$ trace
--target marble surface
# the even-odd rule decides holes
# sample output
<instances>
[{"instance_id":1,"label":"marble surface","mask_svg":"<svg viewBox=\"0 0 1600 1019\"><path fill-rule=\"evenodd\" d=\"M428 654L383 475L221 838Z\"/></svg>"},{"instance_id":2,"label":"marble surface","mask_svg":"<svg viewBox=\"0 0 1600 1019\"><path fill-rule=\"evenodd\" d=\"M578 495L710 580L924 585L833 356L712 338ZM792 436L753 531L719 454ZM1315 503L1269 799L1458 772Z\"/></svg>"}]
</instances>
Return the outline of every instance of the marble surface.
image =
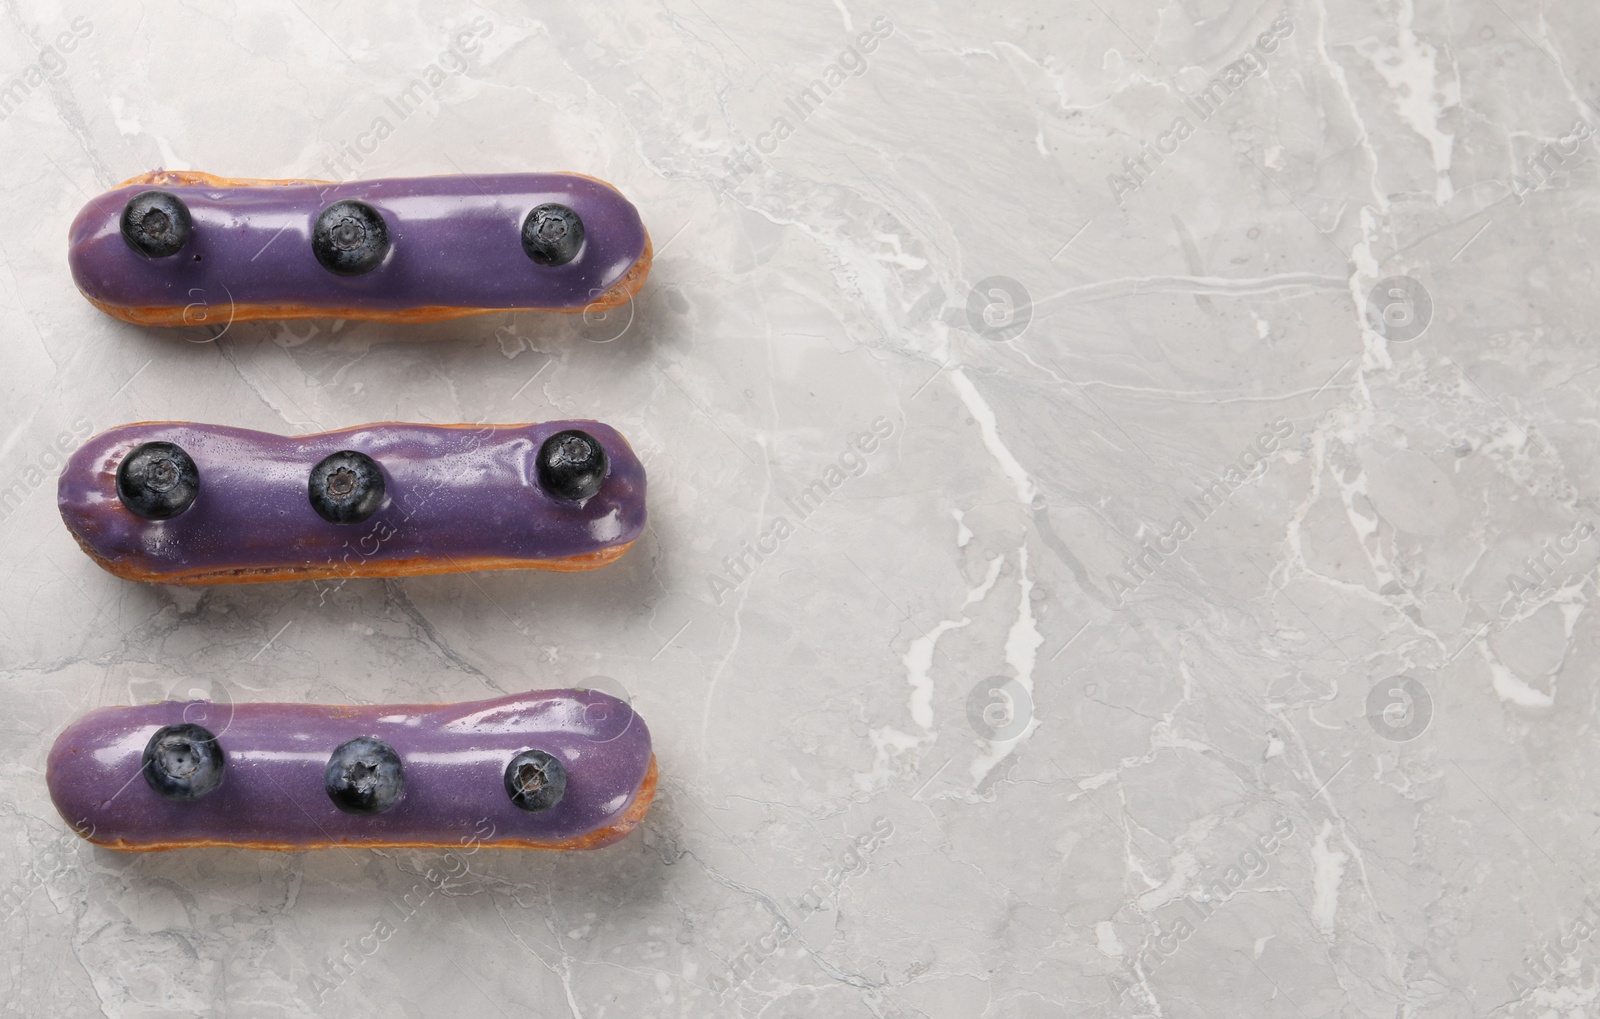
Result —
<instances>
[{"instance_id":1,"label":"marble surface","mask_svg":"<svg viewBox=\"0 0 1600 1019\"><path fill-rule=\"evenodd\" d=\"M69 1016L1064 1017L1573 1017L1600 1014L1597 768L1600 356L1593 333L1600 13L1577 0L945 5L824 3L788 9L712 0L607 6L245 0L216 4L0 4L0 172L11 204L0 246L0 550L0 847L3 1014ZM651 725L664 781L642 829L598 853L192 851L123 856L80 843L49 805L42 768L53 737L88 708L182 696L321 702L451 701L585 682L627 694ZM202 590L139 586L105 575L75 548L53 505L60 458L95 431L138 419L195 419L295 434L383 420L519 421L599 417L629 436L651 472L649 531L619 563L590 575L502 574ZM66 225L90 195L158 166L272 178L575 169L613 181L638 204L657 244L654 273L632 306L605 316L496 315L416 328L324 320L155 331L112 321L78 297L66 269Z\"/></svg>"}]
</instances>

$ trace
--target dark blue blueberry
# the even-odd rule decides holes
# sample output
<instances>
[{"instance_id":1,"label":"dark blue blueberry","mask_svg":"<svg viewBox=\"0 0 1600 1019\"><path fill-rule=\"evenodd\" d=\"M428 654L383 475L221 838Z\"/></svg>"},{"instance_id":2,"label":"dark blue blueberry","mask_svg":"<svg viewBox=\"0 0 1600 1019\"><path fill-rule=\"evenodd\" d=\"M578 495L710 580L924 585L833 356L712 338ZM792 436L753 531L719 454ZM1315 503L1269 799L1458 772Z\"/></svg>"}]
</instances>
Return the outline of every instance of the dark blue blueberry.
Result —
<instances>
[{"instance_id":1,"label":"dark blue blueberry","mask_svg":"<svg viewBox=\"0 0 1600 1019\"><path fill-rule=\"evenodd\" d=\"M608 462L604 449L597 440L585 432L573 429L559 432L547 439L539 450L536 467L539 482L545 491L558 498L574 501L585 500L597 492L605 478Z\"/></svg>"},{"instance_id":2,"label":"dark blue blueberry","mask_svg":"<svg viewBox=\"0 0 1600 1019\"><path fill-rule=\"evenodd\" d=\"M390 745L373 737L361 736L346 742L334 751L325 770L325 788L331 800L343 812L359 815L374 815L388 810L400 800L403 792L403 769L401 759Z\"/></svg>"},{"instance_id":3,"label":"dark blue blueberry","mask_svg":"<svg viewBox=\"0 0 1600 1019\"><path fill-rule=\"evenodd\" d=\"M556 266L567 264L577 257L583 245L585 231L582 221L575 211L561 204L547 203L534 208L525 219L521 231L521 241L526 254L539 265Z\"/></svg>"},{"instance_id":4,"label":"dark blue blueberry","mask_svg":"<svg viewBox=\"0 0 1600 1019\"><path fill-rule=\"evenodd\" d=\"M150 189L135 196L124 207L120 225L123 238L131 248L149 257L158 258L173 255L183 248L192 234L192 220L186 205L173 193Z\"/></svg>"},{"instance_id":5,"label":"dark blue blueberry","mask_svg":"<svg viewBox=\"0 0 1600 1019\"><path fill-rule=\"evenodd\" d=\"M308 497L314 510L327 521L337 524L349 524L364 521L379 509L385 497L385 483L380 467L371 457L356 451L342 451L329 455L313 467L308 480Z\"/></svg>"},{"instance_id":6,"label":"dark blue blueberry","mask_svg":"<svg viewBox=\"0 0 1600 1019\"><path fill-rule=\"evenodd\" d=\"M526 750L516 755L507 767L504 778L505 788L514 805L524 810L532 812L544 811L556 805L563 797L567 784L567 772L560 760L542 750Z\"/></svg>"},{"instance_id":7,"label":"dark blue blueberry","mask_svg":"<svg viewBox=\"0 0 1600 1019\"><path fill-rule=\"evenodd\" d=\"M194 461L181 447L171 442L156 441L143 444L135 448L124 457L118 469L116 486L119 499L129 511L142 518L152 520L166 520L183 513L194 501L200 488L200 476Z\"/></svg>"},{"instance_id":8,"label":"dark blue blueberry","mask_svg":"<svg viewBox=\"0 0 1600 1019\"><path fill-rule=\"evenodd\" d=\"M381 264L389 250L390 242L386 225L380 213L370 205L356 200L342 200L329 205L317 216L312 237L312 245L316 258L325 268L339 275L352 276L367 273Z\"/></svg>"},{"instance_id":9,"label":"dark blue blueberry","mask_svg":"<svg viewBox=\"0 0 1600 1019\"><path fill-rule=\"evenodd\" d=\"M225 761L216 736L202 726L186 723L159 728L152 736L142 754L142 769L146 780L152 789L164 798L181 801L195 800L219 787L224 777Z\"/></svg>"}]
</instances>

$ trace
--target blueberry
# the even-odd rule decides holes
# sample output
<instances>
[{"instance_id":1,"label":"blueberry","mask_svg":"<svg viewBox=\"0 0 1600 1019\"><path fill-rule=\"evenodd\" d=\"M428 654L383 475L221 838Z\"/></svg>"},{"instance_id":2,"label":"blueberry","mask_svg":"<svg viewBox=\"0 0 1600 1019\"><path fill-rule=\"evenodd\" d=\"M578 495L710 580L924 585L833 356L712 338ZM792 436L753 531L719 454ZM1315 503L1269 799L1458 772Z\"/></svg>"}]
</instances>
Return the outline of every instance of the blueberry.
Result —
<instances>
[{"instance_id":1,"label":"blueberry","mask_svg":"<svg viewBox=\"0 0 1600 1019\"><path fill-rule=\"evenodd\" d=\"M390 246L387 228L382 216L376 209L366 203L354 200L342 200L329 205L317 216L312 237L312 247L317 260L327 269L339 275L352 276L366 273L377 267L384 259Z\"/></svg>"},{"instance_id":2,"label":"blueberry","mask_svg":"<svg viewBox=\"0 0 1600 1019\"><path fill-rule=\"evenodd\" d=\"M390 745L373 737L362 736L348 741L334 751L325 770L325 788L334 805L343 812L359 815L374 815L388 810L400 800L403 792L403 769L400 757Z\"/></svg>"},{"instance_id":3,"label":"blueberry","mask_svg":"<svg viewBox=\"0 0 1600 1019\"><path fill-rule=\"evenodd\" d=\"M124 457L117 471L117 493L120 500L129 511L142 518L150 520L166 520L177 516L187 510L194 501L200 488L200 476L194 461L182 448L172 442L154 441L137 446Z\"/></svg>"},{"instance_id":4,"label":"blueberry","mask_svg":"<svg viewBox=\"0 0 1600 1019\"><path fill-rule=\"evenodd\" d=\"M606 454L599 442L586 432L574 429L558 432L546 440L540 448L537 459L537 474L540 485L550 494L558 498L574 501L585 500L597 492L605 477L608 465Z\"/></svg>"},{"instance_id":5,"label":"blueberry","mask_svg":"<svg viewBox=\"0 0 1600 1019\"><path fill-rule=\"evenodd\" d=\"M579 216L569 207L554 203L547 203L534 208L525 219L521 231L522 246L529 257L538 264L548 266L563 266L576 258L582 248L585 235L584 226Z\"/></svg>"},{"instance_id":6,"label":"blueberry","mask_svg":"<svg viewBox=\"0 0 1600 1019\"><path fill-rule=\"evenodd\" d=\"M543 811L555 806L563 797L567 784L567 772L560 760L542 750L525 750L514 757L507 767L504 778L505 788L515 806L531 812Z\"/></svg>"},{"instance_id":7,"label":"blueberry","mask_svg":"<svg viewBox=\"0 0 1600 1019\"><path fill-rule=\"evenodd\" d=\"M180 801L195 800L215 790L223 782L225 760L215 735L202 726L186 723L162 727L153 734L142 755L142 769L146 780L152 789L164 798Z\"/></svg>"},{"instance_id":8,"label":"blueberry","mask_svg":"<svg viewBox=\"0 0 1600 1019\"><path fill-rule=\"evenodd\" d=\"M131 248L151 258L159 258L173 255L184 247L192 234L192 220L186 205L175 194L157 190L149 190L136 195L125 205L120 222L122 237Z\"/></svg>"},{"instance_id":9,"label":"blueberry","mask_svg":"<svg viewBox=\"0 0 1600 1019\"><path fill-rule=\"evenodd\" d=\"M325 520L337 524L349 524L364 521L379 509L384 500L385 484L381 469L372 458L360 452L347 450L331 454L313 467L308 480L308 494L311 505Z\"/></svg>"}]
</instances>

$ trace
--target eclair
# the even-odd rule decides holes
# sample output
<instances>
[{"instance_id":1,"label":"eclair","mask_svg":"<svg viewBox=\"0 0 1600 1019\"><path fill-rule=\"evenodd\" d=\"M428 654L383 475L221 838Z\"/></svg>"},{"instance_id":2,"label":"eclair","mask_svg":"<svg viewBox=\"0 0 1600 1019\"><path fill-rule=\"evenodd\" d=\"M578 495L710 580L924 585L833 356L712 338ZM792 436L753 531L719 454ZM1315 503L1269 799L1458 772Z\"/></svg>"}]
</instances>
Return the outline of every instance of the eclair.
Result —
<instances>
[{"instance_id":1,"label":"eclair","mask_svg":"<svg viewBox=\"0 0 1600 1019\"><path fill-rule=\"evenodd\" d=\"M174 326L313 317L428 322L493 311L600 311L622 305L632 298L650 272L652 244L636 208L609 183L570 172L430 176L345 182L227 178L191 171L157 171L130 179L87 202L69 228L69 264L76 284L87 299L111 316L141 325Z\"/></svg>"},{"instance_id":2,"label":"eclair","mask_svg":"<svg viewBox=\"0 0 1600 1019\"><path fill-rule=\"evenodd\" d=\"M129 852L208 846L284 850L342 847L594 849L623 838L643 819L655 792L657 773L649 730L626 702L596 690L566 690L529 692L469 703L348 706L272 703L217 705L203 700L96 709L71 723L58 737L48 757L47 782L56 809L78 834L101 846Z\"/></svg>"},{"instance_id":3,"label":"eclair","mask_svg":"<svg viewBox=\"0 0 1600 1019\"><path fill-rule=\"evenodd\" d=\"M604 566L622 555L647 524L645 468L618 431L599 422L580 420L508 425L440 425L385 423L295 437L223 426L178 421L123 425L94 436L70 457L58 481L58 504L65 524L84 551L100 566L123 579L174 584L401 576L521 568L577 572Z\"/></svg>"}]
</instances>

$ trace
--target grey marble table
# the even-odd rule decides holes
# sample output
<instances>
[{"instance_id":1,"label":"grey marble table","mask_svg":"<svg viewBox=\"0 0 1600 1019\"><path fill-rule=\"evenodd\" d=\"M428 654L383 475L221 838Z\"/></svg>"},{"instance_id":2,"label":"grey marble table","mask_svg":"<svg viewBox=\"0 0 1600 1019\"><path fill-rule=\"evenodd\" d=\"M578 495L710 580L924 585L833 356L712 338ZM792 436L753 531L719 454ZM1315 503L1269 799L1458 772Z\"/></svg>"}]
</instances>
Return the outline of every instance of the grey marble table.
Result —
<instances>
[{"instance_id":1,"label":"grey marble table","mask_svg":"<svg viewBox=\"0 0 1600 1019\"><path fill-rule=\"evenodd\" d=\"M1571 1017L1600 1015L1596 667L1600 420L1595 246L1600 13L1578 0L1101 3L764 6L713 0L590 6L269 0L167 5L8 0L0 9L0 168L8 204L0 239L0 550L0 897L3 1015L70 1016L1067 1017ZM80 843L51 808L42 772L53 737L88 708L180 697L361 703L447 701L578 683L623 691L653 727L664 781L642 829L597 853L203 850L125 856ZM621 562L589 575L501 574L204 589L130 585L77 551L53 504L61 458L94 432L136 419L197 419L296 434L377 421L520 421L598 417L628 434L650 470L650 529ZM501 314L414 327L324 320L151 330L110 320L78 296L66 267L66 225L88 196L154 167L320 179L571 168L613 181L638 204L657 244L654 273L631 307L605 315Z\"/></svg>"}]
</instances>

